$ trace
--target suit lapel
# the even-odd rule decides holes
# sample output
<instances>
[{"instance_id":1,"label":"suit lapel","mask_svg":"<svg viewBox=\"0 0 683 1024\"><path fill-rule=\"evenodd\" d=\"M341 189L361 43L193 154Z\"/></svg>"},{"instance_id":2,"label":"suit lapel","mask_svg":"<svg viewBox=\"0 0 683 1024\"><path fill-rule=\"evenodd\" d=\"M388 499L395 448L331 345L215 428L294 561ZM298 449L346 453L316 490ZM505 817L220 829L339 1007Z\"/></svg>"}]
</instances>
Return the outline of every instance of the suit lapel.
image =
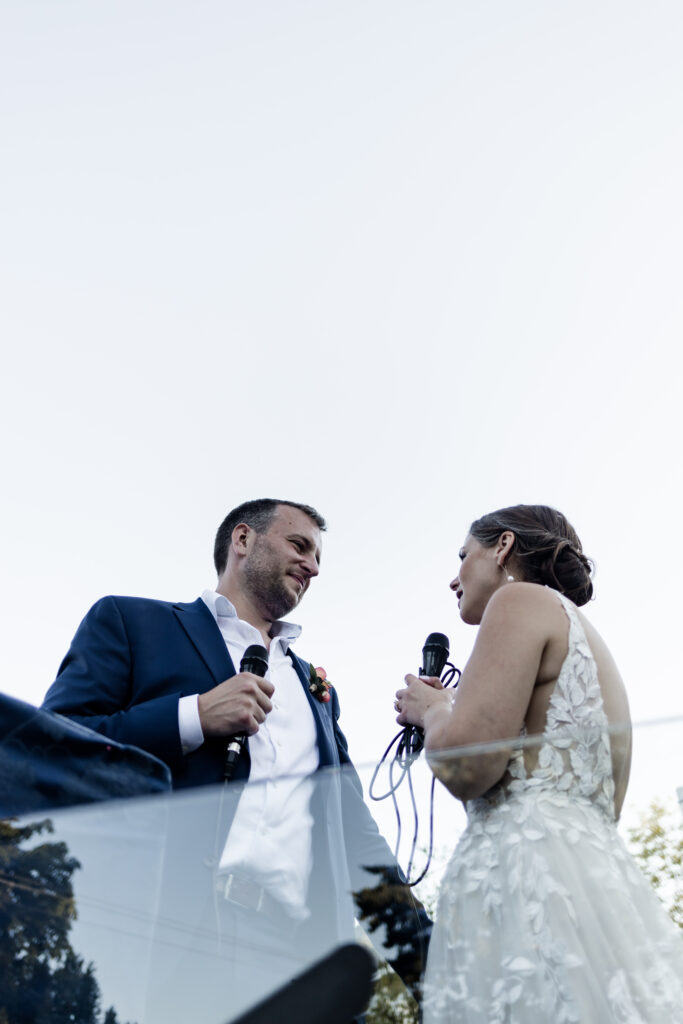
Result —
<instances>
[{"instance_id":1,"label":"suit lapel","mask_svg":"<svg viewBox=\"0 0 683 1024\"><path fill-rule=\"evenodd\" d=\"M304 689L312 711L316 727L319 755L319 767L339 764L331 714L331 705L323 703L315 698L311 693L309 687L309 664L298 657L292 650L288 648L288 653Z\"/></svg>"},{"instance_id":2,"label":"suit lapel","mask_svg":"<svg viewBox=\"0 0 683 1024\"><path fill-rule=\"evenodd\" d=\"M214 678L217 684L237 673L222 635L214 618L203 600L199 598L193 603L178 603L173 606L174 614Z\"/></svg>"}]
</instances>

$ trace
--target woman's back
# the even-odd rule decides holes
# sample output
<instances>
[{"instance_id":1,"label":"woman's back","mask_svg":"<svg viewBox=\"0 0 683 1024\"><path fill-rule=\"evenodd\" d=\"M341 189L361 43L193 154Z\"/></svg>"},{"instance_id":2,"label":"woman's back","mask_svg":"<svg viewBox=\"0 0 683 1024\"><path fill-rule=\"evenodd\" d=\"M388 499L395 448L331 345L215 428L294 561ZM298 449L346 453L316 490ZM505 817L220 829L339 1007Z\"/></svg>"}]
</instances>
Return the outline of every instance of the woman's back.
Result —
<instances>
[{"instance_id":1,"label":"woman's back","mask_svg":"<svg viewBox=\"0 0 683 1024\"><path fill-rule=\"evenodd\" d=\"M554 608L550 607L551 630L525 719L525 728L528 736L541 736L547 728L549 712L561 673L567 674L570 670L567 659L573 657L570 647L572 618L578 626L577 641L582 633L593 661L605 716L608 723L614 791L615 816L619 816L628 783L631 757L631 729L628 702L623 681L612 655L598 632L575 606L547 587L548 602L556 606L559 614L554 614ZM540 749L538 745L530 744L526 759L528 771L532 771Z\"/></svg>"}]
</instances>

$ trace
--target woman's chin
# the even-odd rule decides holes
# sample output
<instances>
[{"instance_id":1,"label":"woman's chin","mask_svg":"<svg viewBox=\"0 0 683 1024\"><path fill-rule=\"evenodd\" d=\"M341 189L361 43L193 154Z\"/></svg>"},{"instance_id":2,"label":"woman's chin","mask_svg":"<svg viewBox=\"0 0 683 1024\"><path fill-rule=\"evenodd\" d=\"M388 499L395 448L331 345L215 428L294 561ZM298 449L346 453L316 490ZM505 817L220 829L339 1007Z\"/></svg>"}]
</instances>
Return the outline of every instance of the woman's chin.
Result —
<instances>
[{"instance_id":1,"label":"woman's chin","mask_svg":"<svg viewBox=\"0 0 683 1024\"><path fill-rule=\"evenodd\" d=\"M475 610L468 608L468 605L461 605L459 612L461 620L468 625L479 625L481 621L481 615L476 614Z\"/></svg>"}]
</instances>

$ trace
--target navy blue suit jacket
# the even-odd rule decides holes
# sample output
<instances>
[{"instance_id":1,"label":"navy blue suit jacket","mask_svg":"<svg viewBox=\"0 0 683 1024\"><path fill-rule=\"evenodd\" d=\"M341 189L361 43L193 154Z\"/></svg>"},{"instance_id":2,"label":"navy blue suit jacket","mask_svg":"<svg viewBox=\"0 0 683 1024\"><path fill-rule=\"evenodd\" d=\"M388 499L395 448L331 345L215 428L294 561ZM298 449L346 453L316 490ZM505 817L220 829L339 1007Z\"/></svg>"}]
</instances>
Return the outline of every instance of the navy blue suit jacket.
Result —
<instances>
[{"instance_id":1,"label":"navy blue suit jacket","mask_svg":"<svg viewBox=\"0 0 683 1024\"><path fill-rule=\"evenodd\" d=\"M182 754L178 723L178 697L206 692L237 673L223 638L209 609L201 599L188 603L174 603L138 598L109 596L97 602L82 621L43 705L118 741L145 749L170 765L175 788L221 782L223 775L225 739L208 740L196 751L186 756ZM339 709L335 693L328 704L321 703L308 692L309 665L293 654L292 659L310 703L316 726L320 767L349 763L346 741L337 724ZM234 773L235 781L249 777L248 742Z\"/></svg>"}]
</instances>

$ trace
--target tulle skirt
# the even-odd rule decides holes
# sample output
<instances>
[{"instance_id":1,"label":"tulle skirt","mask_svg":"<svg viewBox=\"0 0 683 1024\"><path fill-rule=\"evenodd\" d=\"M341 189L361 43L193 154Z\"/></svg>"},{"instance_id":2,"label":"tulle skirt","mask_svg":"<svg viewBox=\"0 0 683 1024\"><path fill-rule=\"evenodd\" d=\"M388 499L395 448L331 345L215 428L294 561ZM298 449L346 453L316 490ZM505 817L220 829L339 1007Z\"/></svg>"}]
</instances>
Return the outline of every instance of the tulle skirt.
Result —
<instances>
[{"instance_id":1,"label":"tulle skirt","mask_svg":"<svg viewBox=\"0 0 683 1024\"><path fill-rule=\"evenodd\" d=\"M628 852L613 823L589 801L572 801L557 794L524 794L488 808L479 800L447 869L441 886L435 927L430 946L424 990L425 1024L543 1024L612 1024L670 1024L683 1021L683 932L671 921L650 884Z\"/></svg>"}]
</instances>

